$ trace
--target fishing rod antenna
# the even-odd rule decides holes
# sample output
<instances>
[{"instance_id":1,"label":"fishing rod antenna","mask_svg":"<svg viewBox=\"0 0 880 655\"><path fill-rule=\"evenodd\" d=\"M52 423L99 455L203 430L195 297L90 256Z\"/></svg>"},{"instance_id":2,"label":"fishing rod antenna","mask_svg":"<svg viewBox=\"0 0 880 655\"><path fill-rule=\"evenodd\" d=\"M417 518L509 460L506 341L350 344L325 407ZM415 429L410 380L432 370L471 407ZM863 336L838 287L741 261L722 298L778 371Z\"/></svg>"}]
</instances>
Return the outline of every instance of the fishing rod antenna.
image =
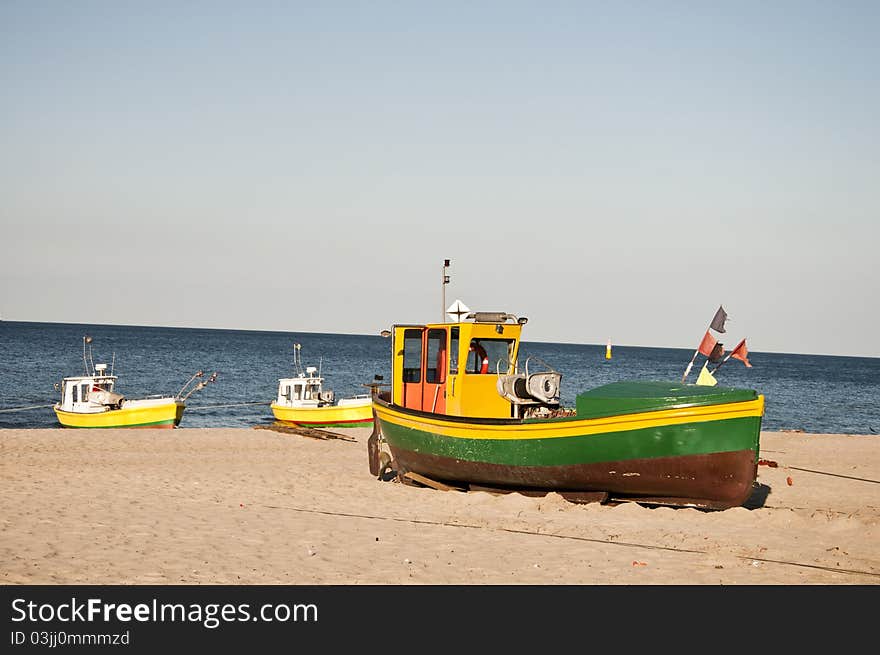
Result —
<instances>
[{"instance_id":1,"label":"fishing rod antenna","mask_svg":"<svg viewBox=\"0 0 880 655\"><path fill-rule=\"evenodd\" d=\"M197 378L204 376L204 372L200 370L195 373L180 391L177 396L180 400L185 401L194 393L208 386L208 384L215 383L218 375L217 371L213 372L207 379L201 381L190 389L186 394L181 397L181 395L186 387Z\"/></svg>"},{"instance_id":2,"label":"fishing rod antenna","mask_svg":"<svg viewBox=\"0 0 880 655\"><path fill-rule=\"evenodd\" d=\"M83 356L85 375L94 375L94 365L92 357L92 351L91 344L93 340L91 336L87 335L83 335ZM88 359L86 353L86 345L89 344L88 351ZM89 369L89 362L91 362L91 370Z\"/></svg>"}]
</instances>

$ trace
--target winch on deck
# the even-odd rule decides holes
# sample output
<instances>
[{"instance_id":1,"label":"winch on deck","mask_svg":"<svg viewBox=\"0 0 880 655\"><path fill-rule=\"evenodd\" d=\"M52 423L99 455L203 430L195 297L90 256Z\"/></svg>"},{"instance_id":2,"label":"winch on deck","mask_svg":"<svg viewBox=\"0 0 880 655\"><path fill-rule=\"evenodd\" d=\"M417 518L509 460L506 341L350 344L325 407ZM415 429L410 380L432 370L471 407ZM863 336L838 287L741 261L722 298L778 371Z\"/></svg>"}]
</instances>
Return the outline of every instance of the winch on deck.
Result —
<instances>
[{"instance_id":1,"label":"winch on deck","mask_svg":"<svg viewBox=\"0 0 880 655\"><path fill-rule=\"evenodd\" d=\"M499 375L496 384L498 393L516 406L543 405L558 406L560 401L560 391L562 374L552 369L536 357L531 357L526 360L524 373L517 373L505 375ZM529 362L532 358L542 362L548 370L529 374Z\"/></svg>"}]
</instances>

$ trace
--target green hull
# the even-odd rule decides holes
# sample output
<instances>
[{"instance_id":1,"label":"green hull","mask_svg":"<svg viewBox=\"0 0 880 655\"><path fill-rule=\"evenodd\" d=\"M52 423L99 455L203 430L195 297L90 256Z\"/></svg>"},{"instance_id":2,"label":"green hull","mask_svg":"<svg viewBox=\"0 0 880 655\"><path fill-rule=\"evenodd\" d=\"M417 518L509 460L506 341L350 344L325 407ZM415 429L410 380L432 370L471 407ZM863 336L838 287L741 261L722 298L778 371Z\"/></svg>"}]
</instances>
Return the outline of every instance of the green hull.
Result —
<instances>
[{"instance_id":1,"label":"green hull","mask_svg":"<svg viewBox=\"0 0 880 655\"><path fill-rule=\"evenodd\" d=\"M541 439L474 439L450 438L428 430L419 430L397 425L390 421L381 421L383 436L393 447L417 453L424 453L463 462L481 462L510 466L565 466L634 459L647 459L672 456L677 457L746 450L757 451L756 436L760 428L760 419L749 418L705 423L680 425L595 435Z\"/></svg>"},{"instance_id":2,"label":"green hull","mask_svg":"<svg viewBox=\"0 0 880 655\"><path fill-rule=\"evenodd\" d=\"M465 419L402 409L380 399L374 401L381 436L389 447L399 470L415 472L437 480L507 488L610 493L616 496L652 499L674 505L691 505L720 508L742 505L752 493L756 478L763 399L751 390L697 388L661 383L616 383L579 396L577 416L521 421L510 419Z\"/></svg>"}]
</instances>

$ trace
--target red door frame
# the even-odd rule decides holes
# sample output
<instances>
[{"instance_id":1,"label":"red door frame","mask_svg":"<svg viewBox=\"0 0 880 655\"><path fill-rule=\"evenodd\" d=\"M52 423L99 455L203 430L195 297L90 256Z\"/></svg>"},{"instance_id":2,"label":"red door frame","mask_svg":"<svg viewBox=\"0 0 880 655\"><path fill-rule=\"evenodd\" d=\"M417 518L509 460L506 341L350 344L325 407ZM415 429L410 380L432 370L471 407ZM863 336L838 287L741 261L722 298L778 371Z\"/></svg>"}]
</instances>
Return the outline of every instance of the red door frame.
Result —
<instances>
[{"instance_id":1,"label":"red door frame","mask_svg":"<svg viewBox=\"0 0 880 655\"><path fill-rule=\"evenodd\" d=\"M447 328L406 328L404 335L404 351L406 348L408 334L420 330L419 349L419 367L416 376L414 367L405 367L407 363L412 364L412 358L404 354L403 405L408 408L437 413L446 413L446 388L448 364L448 348L449 334ZM407 377L417 377L417 381L407 381ZM428 357L431 357L433 366L428 367ZM415 341L411 336L409 342Z\"/></svg>"}]
</instances>

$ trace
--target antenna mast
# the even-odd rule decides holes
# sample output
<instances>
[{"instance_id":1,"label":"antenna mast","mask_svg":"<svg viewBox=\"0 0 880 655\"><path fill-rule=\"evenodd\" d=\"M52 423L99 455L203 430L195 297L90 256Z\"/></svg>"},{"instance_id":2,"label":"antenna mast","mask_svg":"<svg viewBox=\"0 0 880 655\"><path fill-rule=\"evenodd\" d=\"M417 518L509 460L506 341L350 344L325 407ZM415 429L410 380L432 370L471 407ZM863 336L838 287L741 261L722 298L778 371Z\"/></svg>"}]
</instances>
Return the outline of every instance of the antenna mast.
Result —
<instances>
[{"instance_id":1,"label":"antenna mast","mask_svg":"<svg viewBox=\"0 0 880 655\"><path fill-rule=\"evenodd\" d=\"M441 322L446 323L446 285L450 282L450 278L446 271L450 264L450 259L444 259L444 263L442 271L442 297L441 318Z\"/></svg>"},{"instance_id":2,"label":"antenna mast","mask_svg":"<svg viewBox=\"0 0 880 655\"><path fill-rule=\"evenodd\" d=\"M92 337L86 334L83 338L83 359L84 363L85 375L93 375L94 373L89 371L89 365L88 361L92 359L91 354L91 346L89 346L89 355L87 361L86 352L86 345L92 343Z\"/></svg>"},{"instance_id":3,"label":"antenna mast","mask_svg":"<svg viewBox=\"0 0 880 655\"><path fill-rule=\"evenodd\" d=\"M304 375L301 362L301 343L294 343L293 347L294 351L294 368L295 374L299 377L305 376Z\"/></svg>"}]
</instances>

